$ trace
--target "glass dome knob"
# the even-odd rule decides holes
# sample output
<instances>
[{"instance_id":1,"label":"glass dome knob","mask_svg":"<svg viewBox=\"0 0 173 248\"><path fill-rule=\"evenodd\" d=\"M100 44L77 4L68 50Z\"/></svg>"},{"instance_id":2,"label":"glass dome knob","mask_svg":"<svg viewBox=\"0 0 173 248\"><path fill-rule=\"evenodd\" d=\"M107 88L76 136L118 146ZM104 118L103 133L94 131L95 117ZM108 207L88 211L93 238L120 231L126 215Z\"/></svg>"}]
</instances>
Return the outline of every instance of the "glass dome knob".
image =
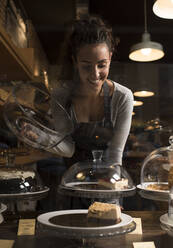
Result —
<instances>
[{"instance_id":1,"label":"glass dome knob","mask_svg":"<svg viewBox=\"0 0 173 248\"><path fill-rule=\"evenodd\" d=\"M92 150L93 162L101 161L102 160L103 150Z\"/></svg>"}]
</instances>

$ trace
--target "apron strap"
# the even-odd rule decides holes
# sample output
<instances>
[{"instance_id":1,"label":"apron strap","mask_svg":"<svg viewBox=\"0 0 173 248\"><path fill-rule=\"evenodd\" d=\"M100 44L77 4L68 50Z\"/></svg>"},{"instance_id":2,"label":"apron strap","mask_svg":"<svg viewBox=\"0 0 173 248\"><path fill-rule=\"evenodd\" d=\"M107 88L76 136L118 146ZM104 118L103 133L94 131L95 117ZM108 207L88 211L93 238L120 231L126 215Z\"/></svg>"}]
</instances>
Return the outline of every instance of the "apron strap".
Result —
<instances>
[{"instance_id":1,"label":"apron strap","mask_svg":"<svg viewBox=\"0 0 173 248\"><path fill-rule=\"evenodd\" d=\"M105 119L104 123L104 127L111 128L113 127L111 120L111 97L109 96L110 90L108 85L106 81L105 81L103 85L104 99L104 115Z\"/></svg>"}]
</instances>

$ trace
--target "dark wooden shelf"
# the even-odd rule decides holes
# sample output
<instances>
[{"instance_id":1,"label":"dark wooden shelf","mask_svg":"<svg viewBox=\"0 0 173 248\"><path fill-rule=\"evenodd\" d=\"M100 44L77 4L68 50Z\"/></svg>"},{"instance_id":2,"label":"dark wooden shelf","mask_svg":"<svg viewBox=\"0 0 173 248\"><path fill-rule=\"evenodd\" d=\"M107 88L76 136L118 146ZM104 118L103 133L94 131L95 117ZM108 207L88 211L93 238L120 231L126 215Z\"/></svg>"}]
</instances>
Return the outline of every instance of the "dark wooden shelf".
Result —
<instances>
[{"instance_id":1,"label":"dark wooden shelf","mask_svg":"<svg viewBox=\"0 0 173 248\"><path fill-rule=\"evenodd\" d=\"M32 48L20 48L16 47L9 35L6 32L3 26L0 23L0 80L32 80L34 77L34 70L33 66L34 64L34 49Z\"/></svg>"}]
</instances>

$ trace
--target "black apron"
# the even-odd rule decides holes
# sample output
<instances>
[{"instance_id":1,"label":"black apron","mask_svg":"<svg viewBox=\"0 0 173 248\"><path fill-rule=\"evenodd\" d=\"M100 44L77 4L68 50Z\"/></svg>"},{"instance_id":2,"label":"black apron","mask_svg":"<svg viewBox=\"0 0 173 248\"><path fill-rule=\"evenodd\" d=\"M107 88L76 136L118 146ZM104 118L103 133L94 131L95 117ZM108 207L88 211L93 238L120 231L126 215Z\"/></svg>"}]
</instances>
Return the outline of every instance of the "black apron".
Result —
<instances>
[{"instance_id":1,"label":"black apron","mask_svg":"<svg viewBox=\"0 0 173 248\"><path fill-rule=\"evenodd\" d=\"M113 133L113 126L111 120L111 98L109 95L109 87L106 82L103 84L104 100L104 116L103 121L88 123L76 123L75 130L72 136L75 143L75 152L72 158L65 158L65 162L67 166L71 166L77 162L82 162L88 160L93 160L92 154L92 150L104 150L108 148L108 143L112 137ZM101 201L105 202L104 199L92 199L80 197L73 197L65 196L64 195L65 199L61 201L66 205L66 209L88 209L88 208L94 200ZM113 203L112 199L110 203ZM118 201L114 200L116 203Z\"/></svg>"},{"instance_id":2,"label":"black apron","mask_svg":"<svg viewBox=\"0 0 173 248\"><path fill-rule=\"evenodd\" d=\"M87 160L91 160L93 159L92 154L92 150L101 150L105 151L108 146L108 143L112 137L113 131L113 126L111 120L111 98L109 94L109 87L108 85L105 81L103 85L104 99L104 116L103 121L96 122L82 123L76 123L75 126L75 130L72 136L75 143L75 152L72 158L68 159L70 158L65 159L67 166L70 166L77 162L79 162Z\"/></svg>"}]
</instances>

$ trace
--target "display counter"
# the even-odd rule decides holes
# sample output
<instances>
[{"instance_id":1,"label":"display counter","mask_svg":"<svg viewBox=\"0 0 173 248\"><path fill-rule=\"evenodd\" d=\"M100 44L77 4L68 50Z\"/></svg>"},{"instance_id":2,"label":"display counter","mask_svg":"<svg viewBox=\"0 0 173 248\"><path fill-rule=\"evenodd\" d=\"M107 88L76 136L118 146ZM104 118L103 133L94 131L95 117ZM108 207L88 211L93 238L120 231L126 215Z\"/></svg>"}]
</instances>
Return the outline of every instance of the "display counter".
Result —
<instances>
[{"instance_id":1,"label":"display counter","mask_svg":"<svg viewBox=\"0 0 173 248\"><path fill-rule=\"evenodd\" d=\"M172 248L173 241L173 237L168 235L165 231L160 228L160 222L159 217L165 213L162 211L126 211L125 213L135 218L141 218L143 234L134 234L132 233L119 235L108 238L100 238L92 241L92 245L94 242L94 247L98 247L103 248L101 247L114 248L116 247L123 248L127 247L132 248L133 246L133 242L145 242L154 241L155 247L160 248ZM56 237L55 237L51 231L43 234L39 233L37 227L36 230L35 235L31 236L17 236L18 226L18 218L14 215L9 215L7 211L4 214L4 222L0 224L0 239L15 240L13 248L39 248L37 247L48 248L59 247L59 248L74 246L77 241ZM25 213L20 213L20 218L24 218L28 219L37 217L38 213ZM75 247L78 247L77 242Z\"/></svg>"}]
</instances>

